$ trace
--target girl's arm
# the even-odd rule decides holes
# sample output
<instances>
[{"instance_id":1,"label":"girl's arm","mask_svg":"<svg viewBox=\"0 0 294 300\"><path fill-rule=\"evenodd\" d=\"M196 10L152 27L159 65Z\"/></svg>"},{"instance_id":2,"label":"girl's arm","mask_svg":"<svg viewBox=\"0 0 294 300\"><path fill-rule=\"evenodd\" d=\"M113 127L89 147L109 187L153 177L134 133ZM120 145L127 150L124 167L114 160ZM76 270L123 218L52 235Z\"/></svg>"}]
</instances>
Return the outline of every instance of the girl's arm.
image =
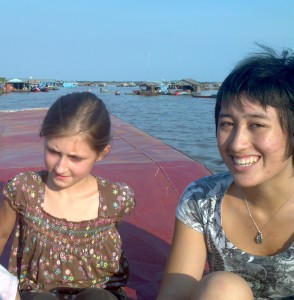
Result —
<instances>
[{"instance_id":1,"label":"girl's arm","mask_svg":"<svg viewBox=\"0 0 294 300\"><path fill-rule=\"evenodd\" d=\"M206 246L203 234L187 226L180 221L176 220L172 245L171 250L164 275L161 285L157 300L167 300L174 299L172 300L181 299L179 300L190 299L191 294L198 282L202 277L205 266L207 254Z\"/></svg>"},{"instance_id":2,"label":"girl's arm","mask_svg":"<svg viewBox=\"0 0 294 300\"><path fill-rule=\"evenodd\" d=\"M0 257L9 238L14 228L17 216L17 211L12 207L8 201L3 198L0 207Z\"/></svg>"}]
</instances>

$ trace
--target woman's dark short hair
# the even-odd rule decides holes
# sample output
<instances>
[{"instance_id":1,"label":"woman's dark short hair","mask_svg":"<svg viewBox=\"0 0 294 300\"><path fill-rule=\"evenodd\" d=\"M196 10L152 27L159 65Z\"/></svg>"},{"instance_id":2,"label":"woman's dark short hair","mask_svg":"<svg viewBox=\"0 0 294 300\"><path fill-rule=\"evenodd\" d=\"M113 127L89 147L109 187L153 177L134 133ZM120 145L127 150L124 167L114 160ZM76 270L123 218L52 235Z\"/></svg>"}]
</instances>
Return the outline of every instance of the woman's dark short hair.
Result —
<instances>
[{"instance_id":1,"label":"woman's dark short hair","mask_svg":"<svg viewBox=\"0 0 294 300\"><path fill-rule=\"evenodd\" d=\"M110 116L103 101L94 94L89 92L76 92L65 95L57 99L49 109L43 121L40 131L40 136L49 138L75 135L82 133L87 135L90 146L99 154L110 142L111 136L111 127Z\"/></svg>"},{"instance_id":2,"label":"woman's dark short hair","mask_svg":"<svg viewBox=\"0 0 294 300\"><path fill-rule=\"evenodd\" d=\"M251 55L240 62L227 77L222 84L218 92L215 107L215 115L216 133L218 126L218 119L220 111L222 107L228 107L234 102L240 102L241 96L246 96L248 100L258 104L265 109L269 106L276 108L278 112L281 126L288 137L288 144L286 152L286 157L293 156L294 146L294 58L292 49L283 50L280 56L272 49L265 46L261 46L264 52Z\"/></svg>"}]
</instances>

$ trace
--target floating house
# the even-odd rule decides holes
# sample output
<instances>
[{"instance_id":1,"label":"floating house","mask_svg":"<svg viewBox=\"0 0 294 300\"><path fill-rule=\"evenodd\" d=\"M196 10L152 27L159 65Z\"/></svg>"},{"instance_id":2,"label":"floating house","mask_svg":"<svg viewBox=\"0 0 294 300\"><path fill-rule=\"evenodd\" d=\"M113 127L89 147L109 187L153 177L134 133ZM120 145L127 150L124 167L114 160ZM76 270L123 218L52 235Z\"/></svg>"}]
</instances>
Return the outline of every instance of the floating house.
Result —
<instances>
[{"instance_id":1,"label":"floating house","mask_svg":"<svg viewBox=\"0 0 294 300\"><path fill-rule=\"evenodd\" d=\"M151 96L160 95L161 93L161 88L160 84L152 82L144 82L146 83L141 83L139 86L139 90L136 91L138 95Z\"/></svg>"},{"instance_id":2,"label":"floating house","mask_svg":"<svg viewBox=\"0 0 294 300\"><path fill-rule=\"evenodd\" d=\"M170 85L169 92L169 94L175 94L178 92L190 92L188 93L196 92L200 92L201 90L202 84L192 79L181 79L183 80L176 81L172 81Z\"/></svg>"},{"instance_id":3,"label":"floating house","mask_svg":"<svg viewBox=\"0 0 294 300\"><path fill-rule=\"evenodd\" d=\"M7 84L8 82L8 84L13 86L13 89L19 90L23 90L25 87L25 82L19 79L15 78L14 79L8 80Z\"/></svg>"}]
</instances>

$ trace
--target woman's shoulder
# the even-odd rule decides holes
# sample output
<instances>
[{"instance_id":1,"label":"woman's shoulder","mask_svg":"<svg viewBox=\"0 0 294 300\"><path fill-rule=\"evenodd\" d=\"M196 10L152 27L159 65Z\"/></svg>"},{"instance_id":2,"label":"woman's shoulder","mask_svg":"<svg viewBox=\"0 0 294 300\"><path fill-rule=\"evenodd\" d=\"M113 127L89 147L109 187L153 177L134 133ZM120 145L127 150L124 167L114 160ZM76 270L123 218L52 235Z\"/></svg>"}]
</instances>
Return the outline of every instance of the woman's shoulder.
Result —
<instances>
[{"instance_id":1,"label":"woman's shoulder","mask_svg":"<svg viewBox=\"0 0 294 300\"><path fill-rule=\"evenodd\" d=\"M188 185L183 194L187 194L194 193L203 192L208 195L212 196L218 193L222 190L227 190L227 189L232 182L233 181L232 177L229 172L225 172L223 173L215 174L208 176L206 176L194 181Z\"/></svg>"},{"instance_id":2,"label":"woman's shoulder","mask_svg":"<svg viewBox=\"0 0 294 300\"><path fill-rule=\"evenodd\" d=\"M188 226L200 232L203 232L204 225L208 222L211 213L215 211L217 205L221 200L232 181L232 178L229 173L222 173L204 177L197 180L193 182L185 189L179 202L177 207L176 214L177 219L181 221Z\"/></svg>"}]
</instances>

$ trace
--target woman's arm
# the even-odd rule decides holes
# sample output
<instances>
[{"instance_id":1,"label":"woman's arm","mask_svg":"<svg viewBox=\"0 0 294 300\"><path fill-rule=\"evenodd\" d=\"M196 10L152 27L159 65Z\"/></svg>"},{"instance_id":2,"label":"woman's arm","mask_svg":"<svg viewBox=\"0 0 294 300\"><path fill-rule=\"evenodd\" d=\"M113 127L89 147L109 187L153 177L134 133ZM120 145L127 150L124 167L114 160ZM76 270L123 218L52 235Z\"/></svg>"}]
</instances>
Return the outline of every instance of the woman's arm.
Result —
<instances>
[{"instance_id":1,"label":"woman's arm","mask_svg":"<svg viewBox=\"0 0 294 300\"><path fill-rule=\"evenodd\" d=\"M207 254L206 246L203 234L187 226L180 221L176 220L172 245L171 250L164 275L161 285L157 300L167 300L174 299L172 300L181 299L179 300L190 299L191 294L197 283L202 277L205 266Z\"/></svg>"},{"instance_id":2,"label":"woman's arm","mask_svg":"<svg viewBox=\"0 0 294 300\"><path fill-rule=\"evenodd\" d=\"M14 228L17 216L17 211L12 207L11 206L9 202L3 198L0 207L0 257L9 238Z\"/></svg>"}]
</instances>

